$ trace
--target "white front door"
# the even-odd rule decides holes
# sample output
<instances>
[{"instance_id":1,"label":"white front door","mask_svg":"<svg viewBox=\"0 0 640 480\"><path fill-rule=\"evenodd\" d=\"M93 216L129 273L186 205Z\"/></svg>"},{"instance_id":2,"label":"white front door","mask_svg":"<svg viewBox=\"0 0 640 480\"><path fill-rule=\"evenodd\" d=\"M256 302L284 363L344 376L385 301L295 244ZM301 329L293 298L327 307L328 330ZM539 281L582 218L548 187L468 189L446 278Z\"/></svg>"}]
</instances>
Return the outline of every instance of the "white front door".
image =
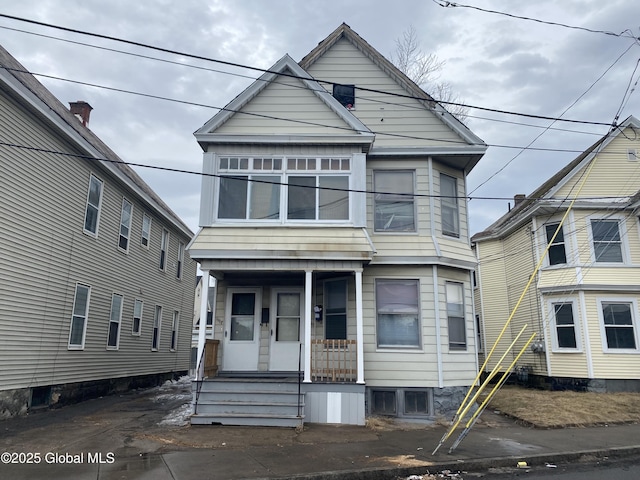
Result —
<instances>
[{"instance_id":1,"label":"white front door","mask_svg":"<svg viewBox=\"0 0 640 480\"><path fill-rule=\"evenodd\" d=\"M271 304L270 333L270 352L269 371L298 371L300 353L301 369L304 365L304 345L301 352L300 347L303 343L304 335L304 317L303 313L304 297L302 289L273 289Z\"/></svg>"},{"instance_id":2,"label":"white front door","mask_svg":"<svg viewBox=\"0 0 640 480\"><path fill-rule=\"evenodd\" d=\"M258 371L259 345L261 294L260 288L230 288L227 293L225 313L225 321L223 345L223 360L222 369L226 371Z\"/></svg>"}]
</instances>

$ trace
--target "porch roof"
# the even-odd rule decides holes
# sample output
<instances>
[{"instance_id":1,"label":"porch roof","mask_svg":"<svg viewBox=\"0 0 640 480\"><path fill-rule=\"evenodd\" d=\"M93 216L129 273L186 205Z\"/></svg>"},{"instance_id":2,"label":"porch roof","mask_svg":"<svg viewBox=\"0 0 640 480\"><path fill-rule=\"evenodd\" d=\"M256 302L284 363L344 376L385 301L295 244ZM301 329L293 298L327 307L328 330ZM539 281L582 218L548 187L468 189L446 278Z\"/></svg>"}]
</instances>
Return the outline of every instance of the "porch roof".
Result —
<instances>
[{"instance_id":1,"label":"porch roof","mask_svg":"<svg viewBox=\"0 0 640 480\"><path fill-rule=\"evenodd\" d=\"M375 249L365 229L361 227L296 226L212 226L202 228L188 247L189 254L195 261L204 262L211 260L330 260L369 262L375 253Z\"/></svg>"}]
</instances>

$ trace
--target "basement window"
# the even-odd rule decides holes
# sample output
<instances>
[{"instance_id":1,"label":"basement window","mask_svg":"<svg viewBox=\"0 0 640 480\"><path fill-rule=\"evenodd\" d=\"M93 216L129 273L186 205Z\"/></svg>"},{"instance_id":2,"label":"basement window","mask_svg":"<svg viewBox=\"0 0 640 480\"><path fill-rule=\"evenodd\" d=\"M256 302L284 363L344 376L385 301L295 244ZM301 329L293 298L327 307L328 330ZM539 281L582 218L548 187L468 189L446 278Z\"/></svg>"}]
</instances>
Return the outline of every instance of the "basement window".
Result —
<instances>
[{"instance_id":1,"label":"basement window","mask_svg":"<svg viewBox=\"0 0 640 480\"><path fill-rule=\"evenodd\" d=\"M351 110L355 108L355 85L345 85L333 84L333 96L344 106L348 109Z\"/></svg>"}]
</instances>

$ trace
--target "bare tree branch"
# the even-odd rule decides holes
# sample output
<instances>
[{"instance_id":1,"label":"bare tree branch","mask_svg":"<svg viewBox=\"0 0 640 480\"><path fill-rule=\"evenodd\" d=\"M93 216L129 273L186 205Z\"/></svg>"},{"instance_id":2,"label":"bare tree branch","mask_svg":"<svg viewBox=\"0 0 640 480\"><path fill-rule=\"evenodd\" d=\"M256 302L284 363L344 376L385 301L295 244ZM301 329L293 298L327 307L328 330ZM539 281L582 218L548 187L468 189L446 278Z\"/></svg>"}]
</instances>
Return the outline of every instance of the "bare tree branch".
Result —
<instances>
[{"instance_id":1,"label":"bare tree branch","mask_svg":"<svg viewBox=\"0 0 640 480\"><path fill-rule=\"evenodd\" d=\"M454 105L450 103L463 103L448 82L438 81L441 72L446 62L438 59L437 55L424 53L419 44L417 32L411 24L395 42L396 46L395 52L391 53L391 60L394 65L437 100L447 102L445 108L460 121L464 122L468 114L468 108L461 105Z\"/></svg>"}]
</instances>

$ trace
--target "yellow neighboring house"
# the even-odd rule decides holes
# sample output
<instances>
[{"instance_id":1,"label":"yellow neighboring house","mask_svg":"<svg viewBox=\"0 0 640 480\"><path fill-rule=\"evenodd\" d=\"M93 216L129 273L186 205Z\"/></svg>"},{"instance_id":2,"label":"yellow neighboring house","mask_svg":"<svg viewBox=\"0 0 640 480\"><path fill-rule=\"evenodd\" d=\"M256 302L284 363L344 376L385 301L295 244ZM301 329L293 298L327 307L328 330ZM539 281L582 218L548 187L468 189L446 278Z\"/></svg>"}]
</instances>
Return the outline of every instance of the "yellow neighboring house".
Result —
<instances>
[{"instance_id":1,"label":"yellow neighboring house","mask_svg":"<svg viewBox=\"0 0 640 480\"><path fill-rule=\"evenodd\" d=\"M521 380L554 388L567 388L603 391L640 391L640 312L640 235L639 231L640 181L640 121L631 116L542 185L528 197L517 195L515 207L488 228L472 237L478 261L475 292L477 321L480 325L485 354L492 347L573 199L578 197L542 262L541 267L487 366L489 373L524 324L529 324L527 338L533 331L538 333L537 339L516 364L516 371ZM520 349L516 348L502 364L508 366Z\"/></svg>"}]
</instances>

